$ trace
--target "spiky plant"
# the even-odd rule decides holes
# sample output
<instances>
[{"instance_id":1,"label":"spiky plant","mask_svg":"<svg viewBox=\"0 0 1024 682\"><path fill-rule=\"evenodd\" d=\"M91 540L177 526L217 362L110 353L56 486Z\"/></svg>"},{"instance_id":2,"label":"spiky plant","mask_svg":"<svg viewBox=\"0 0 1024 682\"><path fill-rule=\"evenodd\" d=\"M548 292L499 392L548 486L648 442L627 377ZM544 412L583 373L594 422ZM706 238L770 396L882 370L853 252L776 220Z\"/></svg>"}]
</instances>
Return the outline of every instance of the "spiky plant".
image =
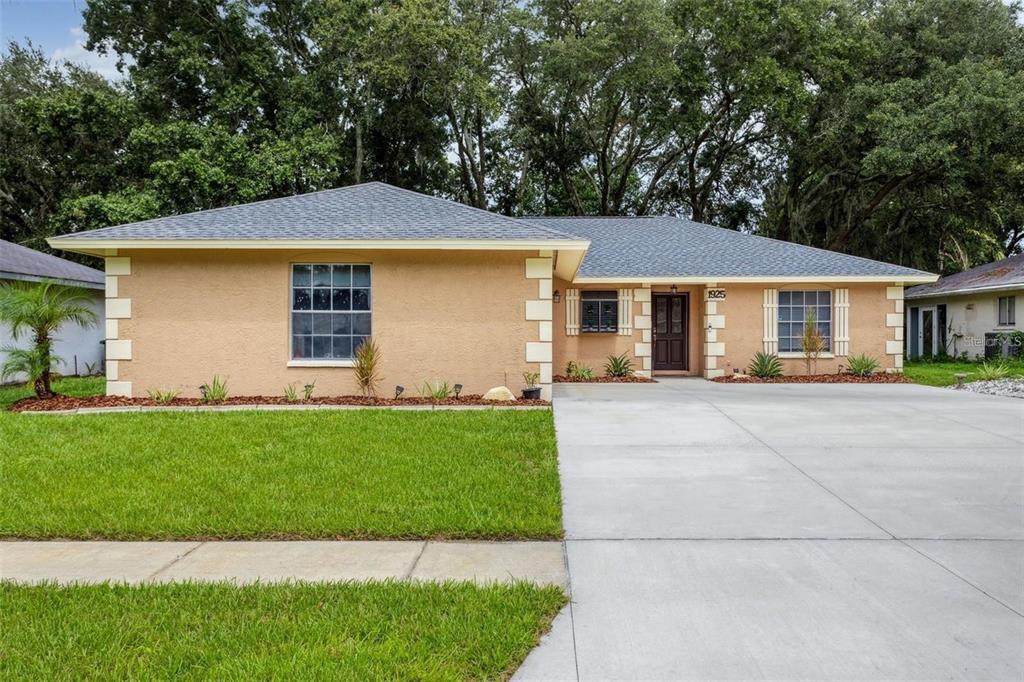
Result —
<instances>
[{"instance_id":1,"label":"spiky plant","mask_svg":"<svg viewBox=\"0 0 1024 682\"><path fill-rule=\"evenodd\" d=\"M783 369L781 361L777 355L763 352L757 352L747 369L748 373L754 377L763 378L774 378L782 375Z\"/></svg>"},{"instance_id":2,"label":"spiky plant","mask_svg":"<svg viewBox=\"0 0 1024 682\"><path fill-rule=\"evenodd\" d=\"M633 374L632 362L625 351L619 356L612 355L608 357L604 366L605 374L610 377L626 377Z\"/></svg>"},{"instance_id":3,"label":"spiky plant","mask_svg":"<svg viewBox=\"0 0 1024 682\"><path fill-rule=\"evenodd\" d=\"M875 373L880 366L878 360L866 354L861 354L848 357L849 373L858 376L869 376Z\"/></svg>"},{"instance_id":4,"label":"spiky plant","mask_svg":"<svg viewBox=\"0 0 1024 682\"><path fill-rule=\"evenodd\" d=\"M89 306L92 295L87 289L65 286L53 281L33 282L12 281L0 285L0 321L10 327L11 335L16 341L30 335L33 344L31 349L3 348L8 357L0 369L0 377L6 378L24 372L39 398L53 397L51 385L52 366L63 361L52 353L54 335L66 322L86 327L96 323L97 316Z\"/></svg>"},{"instance_id":5,"label":"spiky plant","mask_svg":"<svg viewBox=\"0 0 1024 682\"><path fill-rule=\"evenodd\" d=\"M355 350L353 357L355 380L364 396L376 395L377 387L381 379L379 365L381 355L378 347L371 338L365 338Z\"/></svg>"}]
</instances>

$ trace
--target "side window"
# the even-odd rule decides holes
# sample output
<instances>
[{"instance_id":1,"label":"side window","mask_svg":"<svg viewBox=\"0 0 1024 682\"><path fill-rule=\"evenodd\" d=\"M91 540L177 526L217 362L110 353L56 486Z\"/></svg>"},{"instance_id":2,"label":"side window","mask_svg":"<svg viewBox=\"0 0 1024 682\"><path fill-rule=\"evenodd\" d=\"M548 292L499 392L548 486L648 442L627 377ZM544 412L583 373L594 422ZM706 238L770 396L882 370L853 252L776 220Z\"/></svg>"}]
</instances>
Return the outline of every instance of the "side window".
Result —
<instances>
[{"instance_id":1,"label":"side window","mask_svg":"<svg viewBox=\"0 0 1024 682\"><path fill-rule=\"evenodd\" d=\"M355 350L363 340L371 334L371 279L370 266L363 264L293 264L291 276L291 358L295 360L324 360L351 359Z\"/></svg>"},{"instance_id":2,"label":"side window","mask_svg":"<svg viewBox=\"0 0 1024 682\"><path fill-rule=\"evenodd\" d=\"M583 291L581 295L581 316L580 332L587 333L617 332L618 326L617 314L618 310L618 297L616 291Z\"/></svg>"}]
</instances>

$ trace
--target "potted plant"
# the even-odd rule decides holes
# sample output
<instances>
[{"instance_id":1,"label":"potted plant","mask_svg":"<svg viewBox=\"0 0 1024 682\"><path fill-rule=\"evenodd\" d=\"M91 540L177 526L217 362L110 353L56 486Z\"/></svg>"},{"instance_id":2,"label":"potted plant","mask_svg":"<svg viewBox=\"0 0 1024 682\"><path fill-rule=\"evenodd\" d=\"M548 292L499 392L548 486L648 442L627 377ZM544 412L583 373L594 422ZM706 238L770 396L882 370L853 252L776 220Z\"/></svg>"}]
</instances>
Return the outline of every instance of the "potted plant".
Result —
<instances>
[{"instance_id":1,"label":"potted plant","mask_svg":"<svg viewBox=\"0 0 1024 682\"><path fill-rule=\"evenodd\" d=\"M540 374L536 372L524 372L523 377L526 383L526 387L522 392L522 397L525 399L540 399L541 389L539 385Z\"/></svg>"}]
</instances>

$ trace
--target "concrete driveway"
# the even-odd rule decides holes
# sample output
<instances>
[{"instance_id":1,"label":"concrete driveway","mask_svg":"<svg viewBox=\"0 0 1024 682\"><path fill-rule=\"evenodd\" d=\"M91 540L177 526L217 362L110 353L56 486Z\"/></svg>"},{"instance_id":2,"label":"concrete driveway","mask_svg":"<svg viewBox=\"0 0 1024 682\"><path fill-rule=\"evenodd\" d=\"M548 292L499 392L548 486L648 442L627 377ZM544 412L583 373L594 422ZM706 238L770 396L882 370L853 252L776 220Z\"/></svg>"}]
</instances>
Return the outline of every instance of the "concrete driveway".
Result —
<instances>
[{"instance_id":1,"label":"concrete driveway","mask_svg":"<svg viewBox=\"0 0 1024 682\"><path fill-rule=\"evenodd\" d=\"M517 674L517 679L1023 679L1024 663L1024 401L907 385L726 385L679 378L652 385L557 385L555 415L558 434L572 603Z\"/></svg>"}]
</instances>

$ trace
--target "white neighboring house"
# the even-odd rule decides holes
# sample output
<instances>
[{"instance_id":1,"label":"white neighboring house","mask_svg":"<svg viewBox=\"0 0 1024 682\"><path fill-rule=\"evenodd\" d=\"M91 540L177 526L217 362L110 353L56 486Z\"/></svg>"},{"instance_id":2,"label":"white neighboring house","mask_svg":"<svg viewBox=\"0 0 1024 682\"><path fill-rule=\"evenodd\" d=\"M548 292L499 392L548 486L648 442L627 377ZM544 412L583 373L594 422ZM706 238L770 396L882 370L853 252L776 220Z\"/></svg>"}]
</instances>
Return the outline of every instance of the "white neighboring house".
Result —
<instances>
[{"instance_id":1,"label":"white neighboring house","mask_svg":"<svg viewBox=\"0 0 1024 682\"><path fill-rule=\"evenodd\" d=\"M34 282L46 279L91 290L95 293L90 304L97 317L96 324L84 328L76 324L66 324L56 333L53 353L65 362L54 367L56 371L63 375L87 374L87 364L98 372L102 370L104 355L104 299L105 277L102 271L8 242L0 239L0 282L18 280ZM28 348L32 340L23 334L18 342L12 338L9 326L0 322L0 349L13 346L23 348ZM4 381L23 381L24 377L9 377ZM6 355L0 350L0 364L6 360Z\"/></svg>"},{"instance_id":2,"label":"white neighboring house","mask_svg":"<svg viewBox=\"0 0 1024 682\"><path fill-rule=\"evenodd\" d=\"M939 279L933 283L916 286L905 290L905 305L906 353L909 358L938 356L943 348L949 356L958 356L965 351L970 359L1006 357L1010 353L1008 333L1023 330L1020 307L1024 300L1024 253Z\"/></svg>"}]
</instances>

